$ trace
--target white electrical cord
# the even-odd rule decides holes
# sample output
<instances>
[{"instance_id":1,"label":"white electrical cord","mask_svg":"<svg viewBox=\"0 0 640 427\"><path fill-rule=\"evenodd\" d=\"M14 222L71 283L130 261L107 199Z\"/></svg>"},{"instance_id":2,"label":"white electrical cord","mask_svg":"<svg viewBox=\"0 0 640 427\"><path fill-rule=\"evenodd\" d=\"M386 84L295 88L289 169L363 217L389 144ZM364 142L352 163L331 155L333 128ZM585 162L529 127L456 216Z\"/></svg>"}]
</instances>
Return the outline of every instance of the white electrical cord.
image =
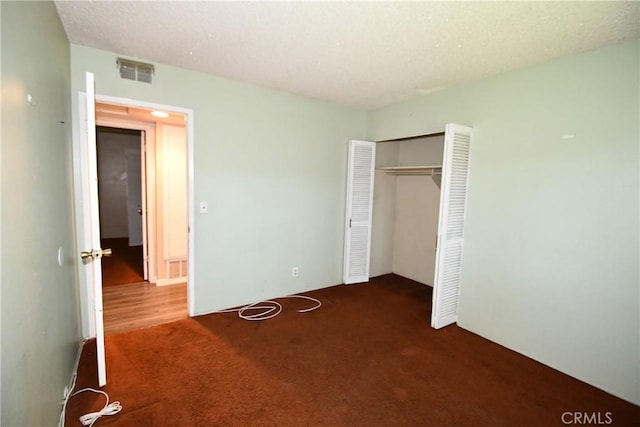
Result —
<instances>
[{"instance_id":1,"label":"white electrical cord","mask_svg":"<svg viewBox=\"0 0 640 427\"><path fill-rule=\"evenodd\" d=\"M89 413L84 415L79 418L81 423L85 426L92 426L100 417L105 416L109 416L114 415L118 413L123 409L119 401L115 401L109 404L109 397L107 393L103 391L90 388L86 388L78 391L72 394L72 397L80 393L88 391L104 395L106 399L105 405L100 411Z\"/></svg>"},{"instance_id":2,"label":"white electrical cord","mask_svg":"<svg viewBox=\"0 0 640 427\"><path fill-rule=\"evenodd\" d=\"M275 317L280 314L283 308L279 302L272 300L266 300L247 305L240 308L223 310L217 312L220 313L237 312L239 317L246 320L255 321L267 320ZM292 295L288 296L280 297L277 299L288 298L297 298L306 299L314 302L317 304L307 308L296 310L300 313L309 312L320 308L322 304L318 299L303 295ZM256 310L262 310L264 311L253 312Z\"/></svg>"},{"instance_id":3,"label":"white electrical cord","mask_svg":"<svg viewBox=\"0 0 640 427\"><path fill-rule=\"evenodd\" d=\"M80 422L85 426L92 426L101 417L105 415L108 416L118 414L122 409L121 403L117 401L109 403L109 397L107 393L103 391L90 388L85 388L72 393L76 383L77 374L73 375L71 386L68 391L66 391L62 404L63 406L59 421L59 427L64 427L66 414L67 403L72 396L88 391L104 395L106 399L105 406L99 411L86 414L79 418Z\"/></svg>"},{"instance_id":4,"label":"white electrical cord","mask_svg":"<svg viewBox=\"0 0 640 427\"><path fill-rule=\"evenodd\" d=\"M71 383L69 388L65 387L65 389L62 404L62 410L60 415L58 427L64 427L65 423L66 411L68 401L71 396L71 392L75 386L76 381L77 377L77 373L74 373L72 379Z\"/></svg>"}]
</instances>

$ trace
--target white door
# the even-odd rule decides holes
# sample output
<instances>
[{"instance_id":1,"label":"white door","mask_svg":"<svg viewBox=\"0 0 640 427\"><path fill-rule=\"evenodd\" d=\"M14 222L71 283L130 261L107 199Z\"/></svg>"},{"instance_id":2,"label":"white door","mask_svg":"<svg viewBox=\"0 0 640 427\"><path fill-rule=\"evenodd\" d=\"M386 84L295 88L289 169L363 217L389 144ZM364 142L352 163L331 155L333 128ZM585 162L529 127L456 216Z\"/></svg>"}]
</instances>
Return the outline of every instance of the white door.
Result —
<instances>
[{"instance_id":1,"label":"white door","mask_svg":"<svg viewBox=\"0 0 640 427\"><path fill-rule=\"evenodd\" d=\"M127 195L126 199L128 230L128 246L139 246L143 244L143 227L142 220L143 216L142 195L141 164L142 160L140 151L131 149L125 151L127 182Z\"/></svg>"},{"instance_id":2,"label":"white door","mask_svg":"<svg viewBox=\"0 0 640 427\"><path fill-rule=\"evenodd\" d=\"M458 317L458 305L464 235L464 224L466 205L469 168L469 155L472 131L470 127L453 124L447 124L445 133L438 232L435 273L433 292L431 326L437 329L456 322Z\"/></svg>"},{"instance_id":3,"label":"white door","mask_svg":"<svg viewBox=\"0 0 640 427\"><path fill-rule=\"evenodd\" d=\"M376 147L375 142L351 140L349 146L349 152L346 209L344 262L343 271L343 279L345 284L361 283L369 280L370 249L371 239L372 210L374 181L375 157Z\"/></svg>"},{"instance_id":4,"label":"white door","mask_svg":"<svg viewBox=\"0 0 640 427\"><path fill-rule=\"evenodd\" d=\"M101 256L110 254L110 249L101 249L100 234L97 167L95 109L94 77L92 73L86 73L86 116L79 119L84 122L86 135L85 155L83 172L84 224L84 251L80 254L84 265L82 270L86 276L86 281L88 288L88 294L93 300L93 310L97 352L98 380L101 387L106 384L106 369L104 337ZM80 108L81 115L85 112Z\"/></svg>"}]
</instances>

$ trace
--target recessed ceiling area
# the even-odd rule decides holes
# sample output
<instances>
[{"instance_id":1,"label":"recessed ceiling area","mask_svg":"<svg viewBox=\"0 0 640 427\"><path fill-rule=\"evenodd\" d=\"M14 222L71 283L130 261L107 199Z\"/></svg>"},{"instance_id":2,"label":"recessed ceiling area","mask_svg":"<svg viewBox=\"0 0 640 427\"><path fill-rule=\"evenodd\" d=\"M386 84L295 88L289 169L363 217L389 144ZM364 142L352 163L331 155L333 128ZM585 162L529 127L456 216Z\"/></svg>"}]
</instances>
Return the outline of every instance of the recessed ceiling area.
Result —
<instances>
[{"instance_id":1,"label":"recessed ceiling area","mask_svg":"<svg viewBox=\"0 0 640 427\"><path fill-rule=\"evenodd\" d=\"M96 102L95 106L96 116L100 118L108 118L122 120L130 120L138 122L157 123L161 123L182 126L186 126L186 115L170 111L161 111L167 114L166 117L151 114L157 110L146 109L108 103Z\"/></svg>"},{"instance_id":2,"label":"recessed ceiling area","mask_svg":"<svg viewBox=\"0 0 640 427\"><path fill-rule=\"evenodd\" d=\"M470 81L537 64L567 55L639 37L639 2L287 2L107 2L55 1L56 6L71 43L107 50L119 54L198 71L361 109L373 109Z\"/></svg>"}]
</instances>

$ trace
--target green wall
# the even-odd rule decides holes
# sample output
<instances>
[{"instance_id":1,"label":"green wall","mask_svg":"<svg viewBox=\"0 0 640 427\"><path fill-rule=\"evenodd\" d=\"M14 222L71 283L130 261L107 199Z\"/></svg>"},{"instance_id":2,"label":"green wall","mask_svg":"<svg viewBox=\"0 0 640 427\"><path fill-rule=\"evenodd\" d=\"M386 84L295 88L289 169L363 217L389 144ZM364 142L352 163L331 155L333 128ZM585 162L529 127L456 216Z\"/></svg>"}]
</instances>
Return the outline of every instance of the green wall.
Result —
<instances>
[{"instance_id":1,"label":"green wall","mask_svg":"<svg viewBox=\"0 0 640 427\"><path fill-rule=\"evenodd\" d=\"M349 139L362 138L365 132L365 113L331 104L156 63L156 81L152 84L120 80L116 66L116 53L71 44L72 100L77 104L77 93L84 90L84 73L89 70L95 74L97 94L126 98L192 109L194 113L194 189L196 206L201 200L209 203L209 214L195 213L195 253L191 256L195 263L195 310L200 314L276 296L280 296L341 283L347 152ZM300 267L300 277L291 278L291 268ZM74 105L74 121L77 130L77 109Z\"/></svg>"},{"instance_id":2,"label":"green wall","mask_svg":"<svg viewBox=\"0 0 640 427\"><path fill-rule=\"evenodd\" d=\"M1 424L8 426L26 426L55 425L61 409L60 403L64 386L69 382L80 339L76 290L70 185L70 87L69 44L52 2L8 2L4 1L0 3L1 15L2 142L1 151L2 166L1 277L2 290L1 313L1 384ZM62 267L58 266L58 247L65 253ZM27 104L27 94L32 94L35 105Z\"/></svg>"},{"instance_id":3,"label":"green wall","mask_svg":"<svg viewBox=\"0 0 640 427\"><path fill-rule=\"evenodd\" d=\"M630 401L640 404L639 225L639 45L637 40L445 90L368 113L368 137L377 140L441 131L447 121L474 126L458 325Z\"/></svg>"}]
</instances>

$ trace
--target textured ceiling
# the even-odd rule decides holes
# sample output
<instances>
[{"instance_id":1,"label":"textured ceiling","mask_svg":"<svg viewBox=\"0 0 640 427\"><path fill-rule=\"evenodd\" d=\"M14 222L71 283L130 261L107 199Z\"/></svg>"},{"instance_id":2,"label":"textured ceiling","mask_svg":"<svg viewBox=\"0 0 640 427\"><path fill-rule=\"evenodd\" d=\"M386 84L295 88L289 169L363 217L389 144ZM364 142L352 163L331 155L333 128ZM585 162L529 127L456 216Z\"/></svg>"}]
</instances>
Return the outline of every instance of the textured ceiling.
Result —
<instances>
[{"instance_id":1,"label":"textured ceiling","mask_svg":"<svg viewBox=\"0 0 640 427\"><path fill-rule=\"evenodd\" d=\"M639 37L639 2L170 2L56 1L56 5L71 43L108 50L124 55L195 70L358 108L371 109L461 83L543 62L558 57Z\"/></svg>"}]
</instances>

